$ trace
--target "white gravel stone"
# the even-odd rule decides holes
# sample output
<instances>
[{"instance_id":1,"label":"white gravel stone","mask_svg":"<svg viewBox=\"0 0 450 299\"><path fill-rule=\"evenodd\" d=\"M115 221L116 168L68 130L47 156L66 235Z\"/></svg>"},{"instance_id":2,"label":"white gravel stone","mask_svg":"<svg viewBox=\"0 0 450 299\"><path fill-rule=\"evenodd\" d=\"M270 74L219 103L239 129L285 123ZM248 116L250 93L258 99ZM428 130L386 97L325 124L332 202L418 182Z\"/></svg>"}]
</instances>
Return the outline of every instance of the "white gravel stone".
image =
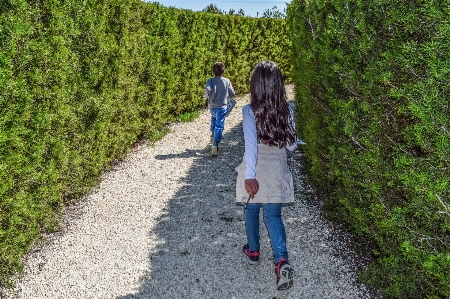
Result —
<instances>
[{"instance_id":1,"label":"white gravel stone","mask_svg":"<svg viewBox=\"0 0 450 299\"><path fill-rule=\"evenodd\" d=\"M250 100L248 95L237 99L237 105L227 120L218 158L210 157L209 130L209 112L205 109L197 120L187 123L170 124L170 133L152 145L144 142L137 144L124 160L115 164L91 193L77 203L67 206L61 231L47 236L45 242L31 251L26 258L25 273L10 298L100 298L130 299L135 298L276 298L375 298L375 294L357 281L357 255L341 244L333 244L329 237L340 232L320 217L320 205L314 205L305 199L315 191L305 183L300 158L301 154L298 150L289 155L290 168L296 177L296 203L283 209L291 264L295 270L294 287L286 291L277 291L269 238L261 218L261 264L256 267L246 264L241 255L242 245L246 243L243 212L243 207L235 205L235 183L237 174L234 169L242 160L244 149L240 110ZM289 85L287 89L289 99L293 100L293 88Z\"/></svg>"}]
</instances>

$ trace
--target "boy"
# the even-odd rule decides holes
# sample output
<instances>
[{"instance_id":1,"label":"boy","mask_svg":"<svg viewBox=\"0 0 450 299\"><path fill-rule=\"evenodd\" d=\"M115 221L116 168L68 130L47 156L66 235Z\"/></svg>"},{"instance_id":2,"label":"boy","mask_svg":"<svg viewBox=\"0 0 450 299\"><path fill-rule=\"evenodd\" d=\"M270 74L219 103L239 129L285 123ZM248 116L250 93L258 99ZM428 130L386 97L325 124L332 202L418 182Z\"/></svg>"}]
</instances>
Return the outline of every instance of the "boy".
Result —
<instances>
[{"instance_id":1,"label":"boy","mask_svg":"<svg viewBox=\"0 0 450 299\"><path fill-rule=\"evenodd\" d=\"M211 136L213 143L211 150L211 155L217 158L219 149L218 145L221 141L224 128L225 119L227 111L228 98L234 97L235 93L230 81L227 78L223 77L225 70L225 65L221 62L215 62L212 68L215 77L207 80L203 97L208 99L208 108L210 109L211 117L211 122L210 126Z\"/></svg>"}]
</instances>

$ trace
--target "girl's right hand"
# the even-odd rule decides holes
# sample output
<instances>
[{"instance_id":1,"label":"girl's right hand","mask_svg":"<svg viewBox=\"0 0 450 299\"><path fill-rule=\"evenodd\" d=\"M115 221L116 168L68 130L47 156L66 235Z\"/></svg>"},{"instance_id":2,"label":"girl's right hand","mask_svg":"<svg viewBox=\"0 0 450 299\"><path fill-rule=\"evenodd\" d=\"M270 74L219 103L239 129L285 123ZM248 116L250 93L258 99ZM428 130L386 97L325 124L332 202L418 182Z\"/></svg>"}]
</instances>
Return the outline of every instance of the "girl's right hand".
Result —
<instances>
[{"instance_id":1,"label":"girl's right hand","mask_svg":"<svg viewBox=\"0 0 450 299\"><path fill-rule=\"evenodd\" d=\"M247 192L250 196L252 199L257 192L258 192L259 188L259 184L257 180L255 179L245 179L245 188Z\"/></svg>"}]
</instances>

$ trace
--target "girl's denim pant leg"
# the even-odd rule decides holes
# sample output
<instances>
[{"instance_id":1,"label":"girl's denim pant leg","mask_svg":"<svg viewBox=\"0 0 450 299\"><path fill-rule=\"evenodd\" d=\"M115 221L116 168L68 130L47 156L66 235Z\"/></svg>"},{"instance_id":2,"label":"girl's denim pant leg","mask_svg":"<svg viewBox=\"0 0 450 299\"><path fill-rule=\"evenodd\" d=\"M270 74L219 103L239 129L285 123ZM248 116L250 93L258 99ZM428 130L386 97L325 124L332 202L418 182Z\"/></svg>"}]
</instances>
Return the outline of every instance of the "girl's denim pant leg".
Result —
<instances>
[{"instance_id":1,"label":"girl's denim pant leg","mask_svg":"<svg viewBox=\"0 0 450 299\"><path fill-rule=\"evenodd\" d=\"M214 135L214 143L218 144L221 141L224 128L226 111L227 111L227 108L210 108L211 118L210 130Z\"/></svg>"},{"instance_id":2,"label":"girl's denim pant leg","mask_svg":"<svg viewBox=\"0 0 450 299\"><path fill-rule=\"evenodd\" d=\"M260 249L259 219L260 208L263 207L264 219L271 243L274 257L274 262L277 263L282 258L288 259L288 254L286 246L286 237L285 228L281 216L281 212L282 204L249 204L248 205L244 212L247 237L250 251L256 251Z\"/></svg>"}]
</instances>

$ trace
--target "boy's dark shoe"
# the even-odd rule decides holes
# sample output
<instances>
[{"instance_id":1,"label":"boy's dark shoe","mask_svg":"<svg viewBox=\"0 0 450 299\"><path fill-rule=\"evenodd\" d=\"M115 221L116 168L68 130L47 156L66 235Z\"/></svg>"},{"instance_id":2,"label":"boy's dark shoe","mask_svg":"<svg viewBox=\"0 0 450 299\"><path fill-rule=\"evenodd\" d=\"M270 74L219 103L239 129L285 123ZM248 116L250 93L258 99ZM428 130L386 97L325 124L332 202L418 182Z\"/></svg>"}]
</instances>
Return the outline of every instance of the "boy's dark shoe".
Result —
<instances>
[{"instance_id":1,"label":"boy's dark shoe","mask_svg":"<svg viewBox=\"0 0 450 299\"><path fill-rule=\"evenodd\" d=\"M245 256L248 263L252 265L258 265L259 263L260 250L256 251L250 251L249 249L249 245L247 244L243 246L243 253Z\"/></svg>"},{"instance_id":2,"label":"boy's dark shoe","mask_svg":"<svg viewBox=\"0 0 450 299\"><path fill-rule=\"evenodd\" d=\"M277 276L277 289L280 290L284 290L288 289L293 286L293 269L289 264L287 260L283 258L281 258L277 264L275 266L275 272Z\"/></svg>"},{"instance_id":3,"label":"boy's dark shoe","mask_svg":"<svg viewBox=\"0 0 450 299\"><path fill-rule=\"evenodd\" d=\"M214 142L211 148L211 154L213 157L217 157L218 155L218 150L219 152L218 145L215 143Z\"/></svg>"}]
</instances>

